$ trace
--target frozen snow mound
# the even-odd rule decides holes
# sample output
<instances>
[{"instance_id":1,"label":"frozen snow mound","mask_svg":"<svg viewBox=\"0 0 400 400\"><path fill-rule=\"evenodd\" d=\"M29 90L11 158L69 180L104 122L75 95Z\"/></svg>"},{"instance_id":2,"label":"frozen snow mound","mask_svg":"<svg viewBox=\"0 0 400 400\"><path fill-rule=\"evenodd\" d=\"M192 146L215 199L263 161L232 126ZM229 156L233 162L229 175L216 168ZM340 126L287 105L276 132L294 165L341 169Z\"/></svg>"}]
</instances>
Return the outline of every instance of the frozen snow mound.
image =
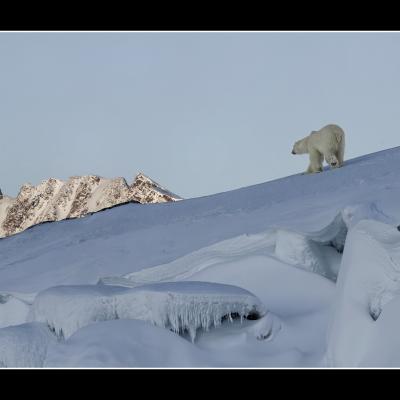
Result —
<instances>
[{"instance_id":1,"label":"frozen snow mound","mask_svg":"<svg viewBox=\"0 0 400 400\"><path fill-rule=\"evenodd\" d=\"M398 308L400 297L400 233L395 226L376 221L364 220L358 223L349 233L337 283L337 292L329 337L326 358L327 365L348 367L361 366L400 366L400 326L398 316Z\"/></svg>"},{"instance_id":2,"label":"frozen snow mound","mask_svg":"<svg viewBox=\"0 0 400 400\"><path fill-rule=\"evenodd\" d=\"M276 234L275 255L277 258L289 264L317 273L330 279L336 282L341 263L342 254L345 247L348 231L354 227L359 221L365 219L389 223L393 222L390 217L383 213L374 202L359 203L352 204L345 207L338 213L331 223L321 230L313 232L302 232L284 229L278 229Z\"/></svg>"},{"instance_id":3,"label":"frozen snow mound","mask_svg":"<svg viewBox=\"0 0 400 400\"><path fill-rule=\"evenodd\" d=\"M29 318L33 321L44 322L60 337L68 338L79 329L94 322L117 319L137 319L151 322L155 325L167 328L177 333L183 333L188 332L193 342L195 338L197 329L208 330L213 327L220 325L224 317L231 319L235 317L257 319L265 315L267 310L257 297L248 291L236 286L204 282L186 282L168 282L142 286L134 288L126 288L113 286L95 285L59 286L50 288L38 294L34 301Z\"/></svg>"},{"instance_id":4,"label":"frozen snow mound","mask_svg":"<svg viewBox=\"0 0 400 400\"><path fill-rule=\"evenodd\" d=\"M0 367L16 368L21 367L42 367L47 354L47 349L50 343L54 343L57 339L50 331L46 325L41 323L33 322L4 328L0 329Z\"/></svg>"},{"instance_id":5,"label":"frozen snow mound","mask_svg":"<svg viewBox=\"0 0 400 400\"><path fill-rule=\"evenodd\" d=\"M207 354L188 341L172 332L144 321L136 320L121 320L104 321L89 325L77 331L68 340L55 343L49 347L44 367L49 368L55 368L59 367L68 368L146 368L156 367L160 368L183 367L207 367L211 365L207 358Z\"/></svg>"},{"instance_id":6,"label":"frozen snow mound","mask_svg":"<svg viewBox=\"0 0 400 400\"><path fill-rule=\"evenodd\" d=\"M0 329L8 326L23 324L26 320L30 309L30 307L33 301L34 295L26 294L21 294L9 292L0 292Z\"/></svg>"}]
</instances>

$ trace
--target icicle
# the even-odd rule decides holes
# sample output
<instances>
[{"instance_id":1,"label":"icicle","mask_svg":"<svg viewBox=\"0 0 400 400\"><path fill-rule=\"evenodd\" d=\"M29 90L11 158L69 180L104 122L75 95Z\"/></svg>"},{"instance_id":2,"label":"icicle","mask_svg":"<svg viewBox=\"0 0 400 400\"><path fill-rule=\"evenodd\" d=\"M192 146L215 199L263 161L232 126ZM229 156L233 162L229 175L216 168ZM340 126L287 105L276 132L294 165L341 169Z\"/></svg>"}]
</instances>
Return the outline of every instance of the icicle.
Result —
<instances>
[{"instance_id":1,"label":"icicle","mask_svg":"<svg viewBox=\"0 0 400 400\"><path fill-rule=\"evenodd\" d=\"M192 342L198 329L207 330L220 326L224 317L231 323L237 315L241 321L251 313L262 316L266 310L256 297L243 289L234 286L200 282L190 282L184 281L140 286L135 288L126 288L98 285L55 287L40 293L36 298L32 308L32 320L39 321L46 321L59 335L63 334L67 338L76 331L92 322L114 319L135 319L146 320L157 326L169 329L177 333L188 332Z\"/></svg>"}]
</instances>

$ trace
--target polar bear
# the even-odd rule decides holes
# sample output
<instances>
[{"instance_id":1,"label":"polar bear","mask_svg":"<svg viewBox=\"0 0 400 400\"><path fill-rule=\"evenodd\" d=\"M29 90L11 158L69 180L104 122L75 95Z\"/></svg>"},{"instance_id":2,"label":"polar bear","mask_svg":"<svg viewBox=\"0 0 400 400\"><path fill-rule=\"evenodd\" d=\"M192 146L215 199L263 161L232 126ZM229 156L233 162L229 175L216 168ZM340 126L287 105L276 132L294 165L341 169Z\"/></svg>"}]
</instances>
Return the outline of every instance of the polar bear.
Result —
<instances>
[{"instance_id":1,"label":"polar bear","mask_svg":"<svg viewBox=\"0 0 400 400\"><path fill-rule=\"evenodd\" d=\"M324 158L331 168L337 168L343 165L345 142L345 135L343 129L334 124L329 124L317 131L313 131L306 137L296 142L293 147L292 154L309 154L310 162L308 169L305 173L311 173L322 172L323 168L323 162Z\"/></svg>"}]
</instances>

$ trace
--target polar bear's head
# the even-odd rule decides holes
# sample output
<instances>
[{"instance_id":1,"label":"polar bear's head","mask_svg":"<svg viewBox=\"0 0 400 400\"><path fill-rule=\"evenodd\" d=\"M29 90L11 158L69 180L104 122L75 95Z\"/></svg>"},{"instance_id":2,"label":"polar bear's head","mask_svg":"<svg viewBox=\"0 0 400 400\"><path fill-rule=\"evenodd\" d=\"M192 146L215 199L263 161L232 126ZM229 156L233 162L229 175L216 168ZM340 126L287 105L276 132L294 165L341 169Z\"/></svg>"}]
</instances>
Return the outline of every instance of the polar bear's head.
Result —
<instances>
[{"instance_id":1,"label":"polar bear's head","mask_svg":"<svg viewBox=\"0 0 400 400\"><path fill-rule=\"evenodd\" d=\"M339 164L337 157L334 155L328 155L326 158L327 163L329 164L331 168L336 168L340 165Z\"/></svg>"},{"instance_id":2,"label":"polar bear's head","mask_svg":"<svg viewBox=\"0 0 400 400\"><path fill-rule=\"evenodd\" d=\"M292 150L292 154L304 154L308 152L307 145L307 143L305 139L301 139L301 140L296 141L294 145Z\"/></svg>"}]
</instances>

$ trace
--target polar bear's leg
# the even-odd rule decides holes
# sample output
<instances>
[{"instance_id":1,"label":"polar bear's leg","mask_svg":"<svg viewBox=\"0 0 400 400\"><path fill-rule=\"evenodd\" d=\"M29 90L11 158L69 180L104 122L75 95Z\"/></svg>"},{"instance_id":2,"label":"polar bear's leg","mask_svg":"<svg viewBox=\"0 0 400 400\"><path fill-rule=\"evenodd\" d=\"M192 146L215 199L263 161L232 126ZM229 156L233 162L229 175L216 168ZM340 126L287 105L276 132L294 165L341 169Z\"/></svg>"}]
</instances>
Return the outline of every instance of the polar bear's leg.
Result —
<instances>
[{"instance_id":1,"label":"polar bear's leg","mask_svg":"<svg viewBox=\"0 0 400 400\"><path fill-rule=\"evenodd\" d=\"M319 153L321 152L316 151L316 171L318 172L322 172L323 170L323 154Z\"/></svg>"},{"instance_id":2,"label":"polar bear's leg","mask_svg":"<svg viewBox=\"0 0 400 400\"><path fill-rule=\"evenodd\" d=\"M343 135L341 142L339 144L337 159L338 158L339 167L341 167L343 165L344 159L344 148L345 146L344 137Z\"/></svg>"},{"instance_id":3,"label":"polar bear's leg","mask_svg":"<svg viewBox=\"0 0 400 400\"><path fill-rule=\"evenodd\" d=\"M314 149L313 149L309 151L310 163L306 173L311 173L322 172L323 168L322 166L323 160L323 156L318 150Z\"/></svg>"},{"instance_id":4,"label":"polar bear's leg","mask_svg":"<svg viewBox=\"0 0 400 400\"><path fill-rule=\"evenodd\" d=\"M338 151L334 150L329 150L331 151L326 152L324 156L326 161L330 166L332 168L337 168L340 166L338 158Z\"/></svg>"}]
</instances>

